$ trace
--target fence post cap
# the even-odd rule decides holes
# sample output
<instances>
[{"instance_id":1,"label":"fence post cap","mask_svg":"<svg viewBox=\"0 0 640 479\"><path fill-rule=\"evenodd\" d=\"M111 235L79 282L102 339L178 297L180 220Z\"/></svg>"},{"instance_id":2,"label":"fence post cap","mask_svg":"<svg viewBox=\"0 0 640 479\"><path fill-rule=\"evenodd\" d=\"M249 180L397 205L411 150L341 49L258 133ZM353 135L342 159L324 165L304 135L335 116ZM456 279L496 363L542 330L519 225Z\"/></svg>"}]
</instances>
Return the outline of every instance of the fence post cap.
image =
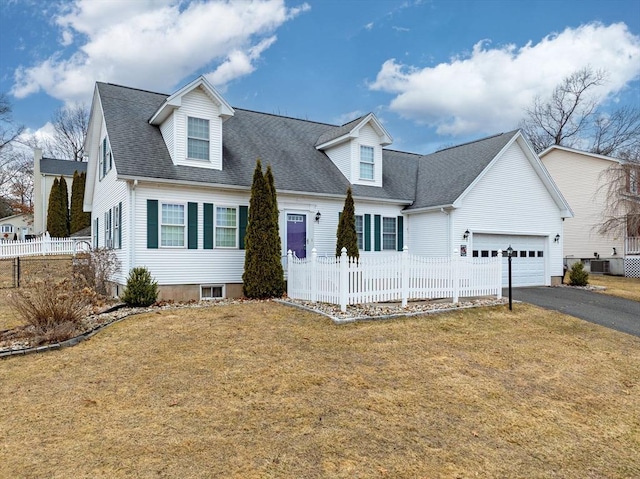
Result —
<instances>
[{"instance_id":1,"label":"fence post cap","mask_svg":"<svg viewBox=\"0 0 640 479\"><path fill-rule=\"evenodd\" d=\"M341 252L341 254L346 255L347 251L347 248L346 247L342 247Z\"/></svg>"},{"instance_id":2,"label":"fence post cap","mask_svg":"<svg viewBox=\"0 0 640 479\"><path fill-rule=\"evenodd\" d=\"M312 254L316 254L317 252L316 248L315 247L311 249L313 250L311 250Z\"/></svg>"},{"instance_id":3,"label":"fence post cap","mask_svg":"<svg viewBox=\"0 0 640 479\"><path fill-rule=\"evenodd\" d=\"M403 252L406 253L410 250L409 249L407 245L406 244L403 248Z\"/></svg>"}]
</instances>

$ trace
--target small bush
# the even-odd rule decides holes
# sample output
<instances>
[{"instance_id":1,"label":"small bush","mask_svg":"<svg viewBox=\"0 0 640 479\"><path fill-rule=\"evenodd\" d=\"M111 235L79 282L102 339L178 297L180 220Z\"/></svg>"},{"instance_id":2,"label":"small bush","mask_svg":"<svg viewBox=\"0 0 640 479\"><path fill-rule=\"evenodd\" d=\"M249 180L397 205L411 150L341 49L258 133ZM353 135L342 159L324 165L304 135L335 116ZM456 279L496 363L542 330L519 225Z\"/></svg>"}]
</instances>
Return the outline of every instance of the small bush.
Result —
<instances>
[{"instance_id":1,"label":"small bush","mask_svg":"<svg viewBox=\"0 0 640 479\"><path fill-rule=\"evenodd\" d=\"M114 274L120 270L120 263L113 249L105 248L98 248L86 253L77 254L74 260L74 276L79 282L81 286L89 288L103 296L109 296L108 287L108 282Z\"/></svg>"},{"instance_id":2,"label":"small bush","mask_svg":"<svg viewBox=\"0 0 640 479\"><path fill-rule=\"evenodd\" d=\"M129 306L138 307L144 307L152 305L156 302L158 294L158 287L157 282L153 280L149 271L144 267L136 267L131 270L127 282L124 292L121 298L123 302Z\"/></svg>"},{"instance_id":3,"label":"small bush","mask_svg":"<svg viewBox=\"0 0 640 479\"><path fill-rule=\"evenodd\" d=\"M571 268L569 274L569 284L573 286L585 286L588 284L588 280L589 274L584 270L584 266L582 262L575 262Z\"/></svg>"},{"instance_id":4,"label":"small bush","mask_svg":"<svg viewBox=\"0 0 640 479\"><path fill-rule=\"evenodd\" d=\"M9 295L9 304L19 317L27 324L33 327L34 337L34 343L39 344L63 341L76 335L82 320L89 314L94 298L94 293L89 289L76 289L70 279L56 281L50 275L41 280L31 283L30 288L19 289Z\"/></svg>"}]
</instances>

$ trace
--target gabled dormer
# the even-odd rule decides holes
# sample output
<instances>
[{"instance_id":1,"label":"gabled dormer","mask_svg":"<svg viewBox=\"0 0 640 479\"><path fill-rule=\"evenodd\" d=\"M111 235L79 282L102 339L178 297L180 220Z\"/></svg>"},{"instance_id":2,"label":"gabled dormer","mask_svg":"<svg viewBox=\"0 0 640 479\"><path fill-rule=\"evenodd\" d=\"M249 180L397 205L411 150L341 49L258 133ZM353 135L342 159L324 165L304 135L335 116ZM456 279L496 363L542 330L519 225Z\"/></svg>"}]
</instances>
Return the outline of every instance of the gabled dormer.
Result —
<instances>
[{"instance_id":1,"label":"gabled dormer","mask_svg":"<svg viewBox=\"0 0 640 479\"><path fill-rule=\"evenodd\" d=\"M316 143L316 148L325 152L328 156L352 184L382 187L382 148L392 143L392 139L374 114L370 113L340 127L323 134Z\"/></svg>"},{"instance_id":2,"label":"gabled dormer","mask_svg":"<svg viewBox=\"0 0 640 479\"><path fill-rule=\"evenodd\" d=\"M167 98L148 122L159 127L174 164L179 165L222 170L222 132L223 122L234 115L234 110L202 75Z\"/></svg>"}]
</instances>

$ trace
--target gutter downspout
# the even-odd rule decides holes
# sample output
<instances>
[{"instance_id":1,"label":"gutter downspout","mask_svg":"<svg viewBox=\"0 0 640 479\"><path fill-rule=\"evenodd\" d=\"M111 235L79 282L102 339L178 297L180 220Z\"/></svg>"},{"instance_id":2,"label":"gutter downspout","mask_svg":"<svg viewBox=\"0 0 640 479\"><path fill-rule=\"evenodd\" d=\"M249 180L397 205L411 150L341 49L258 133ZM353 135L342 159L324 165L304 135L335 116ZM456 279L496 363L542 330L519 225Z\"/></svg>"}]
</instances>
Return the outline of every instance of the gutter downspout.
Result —
<instances>
[{"instance_id":1,"label":"gutter downspout","mask_svg":"<svg viewBox=\"0 0 640 479\"><path fill-rule=\"evenodd\" d=\"M448 212L443 209L445 208L440 208L441 213L447 215L447 252L448 256L453 257L453 248L451 243L452 233L452 227L451 214Z\"/></svg>"},{"instance_id":2,"label":"gutter downspout","mask_svg":"<svg viewBox=\"0 0 640 479\"><path fill-rule=\"evenodd\" d=\"M130 191L129 214L128 242L129 248L129 268L126 273L135 266L135 217L136 193L135 191L138 184L138 180L137 179L133 181Z\"/></svg>"}]
</instances>

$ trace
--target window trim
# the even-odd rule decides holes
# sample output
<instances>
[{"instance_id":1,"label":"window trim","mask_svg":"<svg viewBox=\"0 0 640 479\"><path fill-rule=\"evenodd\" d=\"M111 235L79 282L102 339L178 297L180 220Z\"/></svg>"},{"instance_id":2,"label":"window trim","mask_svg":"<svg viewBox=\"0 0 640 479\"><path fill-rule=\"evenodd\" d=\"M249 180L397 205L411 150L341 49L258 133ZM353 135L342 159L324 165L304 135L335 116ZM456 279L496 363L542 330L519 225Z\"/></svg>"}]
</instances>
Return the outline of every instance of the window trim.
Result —
<instances>
[{"instance_id":1,"label":"window trim","mask_svg":"<svg viewBox=\"0 0 640 479\"><path fill-rule=\"evenodd\" d=\"M104 216L105 224L104 228L104 232L105 248L113 248L112 223L112 210L110 209L104 212Z\"/></svg>"},{"instance_id":2,"label":"window trim","mask_svg":"<svg viewBox=\"0 0 640 479\"><path fill-rule=\"evenodd\" d=\"M382 251L396 251L398 242L397 243L398 238L397 231L398 226L397 225L397 217L382 217L381 233L382 237ZM392 248L385 247L385 235L388 236L393 235L394 240ZM393 232L385 232L385 220L393 220Z\"/></svg>"},{"instance_id":3,"label":"window trim","mask_svg":"<svg viewBox=\"0 0 640 479\"><path fill-rule=\"evenodd\" d=\"M214 205L213 231L214 249L238 249L239 241L239 206L235 205L215 204ZM218 218L218 209L220 208L231 209L235 210L235 227L223 226L218 226L217 222ZM217 228L226 229L235 229L234 242L234 246L218 246Z\"/></svg>"},{"instance_id":4,"label":"window trim","mask_svg":"<svg viewBox=\"0 0 640 479\"><path fill-rule=\"evenodd\" d=\"M224 299L226 293L224 284L200 284L200 301L214 301ZM220 288L221 292L221 296L217 297L218 296L204 297L203 294L203 288L211 288L213 293L213 288Z\"/></svg>"},{"instance_id":5,"label":"window trim","mask_svg":"<svg viewBox=\"0 0 640 479\"><path fill-rule=\"evenodd\" d=\"M640 194L640 172L636 168L632 167L629 170L629 193L635 195Z\"/></svg>"},{"instance_id":6,"label":"window trim","mask_svg":"<svg viewBox=\"0 0 640 479\"><path fill-rule=\"evenodd\" d=\"M0 225L0 233L4 234L5 233L9 233L9 234L14 232L13 225L11 224L2 224L4 225ZM7 228L9 229L5 231L5 228Z\"/></svg>"},{"instance_id":7,"label":"window trim","mask_svg":"<svg viewBox=\"0 0 640 479\"><path fill-rule=\"evenodd\" d=\"M366 181L375 181L375 147L367 145L362 145L361 143L360 147L359 168L359 179ZM362 164L371 165L371 177L365 177L362 173L363 171ZM371 161L363 161L363 151L370 150L371 152Z\"/></svg>"},{"instance_id":8,"label":"window trim","mask_svg":"<svg viewBox=\"0 0 640 479\"><path fill-rule=\"evenodd\" d=\"M364 251L364 215L355 215L355 227L357 238L357 243L359 251ZM360 218L360 226L361 228L359 232L358 228L358 218Z\"/></svg>"},{"instance_id":9,"label":"window trim","mask_svg":"<svg viewBox=\"0 0 640 479\"><path fill-rule=\"evenodd\" d=\"M184 202L167 202L159 201L158 214L158 248L175 249L187 249L187 204ZM183 238L182 245L164 245L162 235L162 226L182 226L183 230ZM183 210L183 225L169 223L164 224L163 220L162 211L164 205L171 206L182 206Z\"/></svg>"},{"instance_id":10,"label":"window trim","mask_svg":"<svg viewBox=\"0 0 640 479\"><path fill-rule=\"evenodd\" d=\"M120 223L120 205L118 204L113 207L113 216L112 239L112 244L114 249L121 249L120 240L120 230L121 226Z\"/></svg>"},{"instance_id":11,"label":"window trim","mask_svg":"<svg viewBox=\"0 0 640 479\"><path fill-rule=\"evenodd\" d=\"M194 116L190 116L186 115L186 139L187 137L186 146L186 159L191 160L205 162L211 162L211 123L209 119ZM194 157L189 155L189 140L191 139L208 143L206 151L207 153L206 158L200 158ZM192 135L189 130L189 119L199 120L207 122L207 138L203 138Z\"/></svg>"}]
</instances>

